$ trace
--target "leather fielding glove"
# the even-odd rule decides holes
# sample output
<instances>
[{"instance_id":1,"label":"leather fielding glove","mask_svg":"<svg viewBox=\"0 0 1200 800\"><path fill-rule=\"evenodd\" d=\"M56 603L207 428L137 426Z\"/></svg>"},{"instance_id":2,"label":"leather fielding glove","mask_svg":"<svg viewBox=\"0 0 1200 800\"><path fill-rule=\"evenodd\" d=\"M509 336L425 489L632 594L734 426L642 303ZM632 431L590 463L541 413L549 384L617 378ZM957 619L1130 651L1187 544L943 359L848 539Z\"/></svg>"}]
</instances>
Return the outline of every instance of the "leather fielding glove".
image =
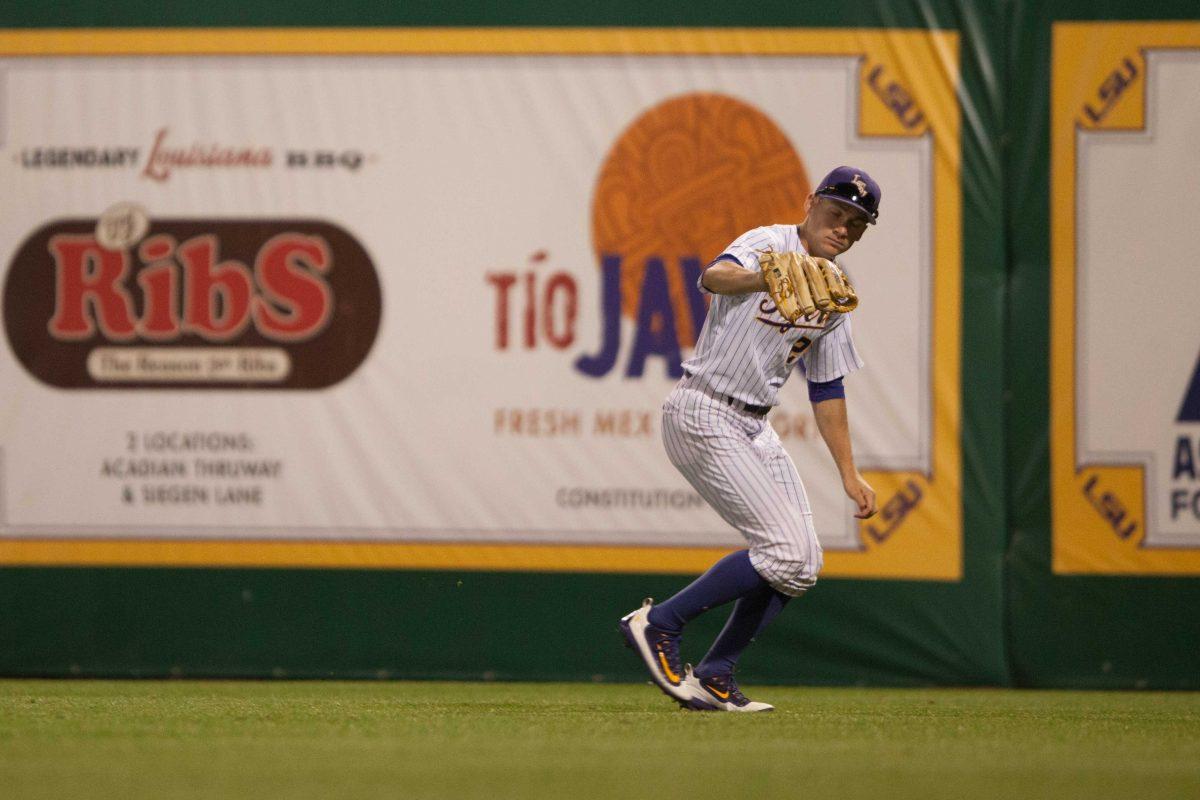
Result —
<instances>
[{"instance_id":1,"label":"leather fielding glove","mask_svg":"<svg viewBox=\"0 0 1200 800\"><path fill-rule=\"evenodd\" d=\"M795 251L782 253L768 251L760 254L760 265L768 287L768 292L780 313L791 322L822 312L846 313L857 307L858 301L856 292L840 268L832 261Z\"/></svg>"}]
</instances>

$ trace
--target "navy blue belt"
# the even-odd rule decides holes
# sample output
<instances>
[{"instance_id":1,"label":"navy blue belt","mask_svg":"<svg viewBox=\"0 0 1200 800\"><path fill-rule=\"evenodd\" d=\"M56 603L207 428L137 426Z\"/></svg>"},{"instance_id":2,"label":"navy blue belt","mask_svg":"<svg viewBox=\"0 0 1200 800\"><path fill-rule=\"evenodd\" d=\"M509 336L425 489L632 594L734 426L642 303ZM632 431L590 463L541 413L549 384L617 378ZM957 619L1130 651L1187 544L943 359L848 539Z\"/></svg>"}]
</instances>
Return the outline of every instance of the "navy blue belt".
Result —
<instances>
[{"instance_id":1,"label":"navy blue belt","mask_svg":"<svg viewBox=\"0 0 1200 800\"><path fill-rule=\"evenodd\" d=\"M765 417L771 410L771 406L762 406L745 403L730 396L723 396L722 394L721 398L729 405L737 410L743 411L759 417Z\"/></svg>"},{"instance_id":2,"label":"navy blue belt","mask_svg":"<svg viewBox=\"0 0 1200 800\"><path fill-rule=\"evenodd\" d=\"M700 383L693 384L691 380L693 376L686 374L680 382L680 387L696 390L723 402L737 410L746 412L759 417L766 417L772 407L749 404L732 397L715 392L710 388Z\"/></svg>"}]
</instances>

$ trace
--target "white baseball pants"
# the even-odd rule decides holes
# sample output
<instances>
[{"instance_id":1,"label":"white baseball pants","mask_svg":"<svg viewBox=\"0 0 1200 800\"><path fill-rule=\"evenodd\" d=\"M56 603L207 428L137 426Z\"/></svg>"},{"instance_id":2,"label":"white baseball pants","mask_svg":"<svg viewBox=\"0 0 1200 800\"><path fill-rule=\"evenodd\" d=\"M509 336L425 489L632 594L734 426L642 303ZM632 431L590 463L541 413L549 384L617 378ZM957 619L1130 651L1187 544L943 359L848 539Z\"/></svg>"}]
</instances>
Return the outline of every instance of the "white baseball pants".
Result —
<instances>
[{"instance_id":1,"label":"white baseball pants","mask_svg":"<svg viewBox=\"0 0 1200 800\"><path fill-rule=\"evenodd\" d=\"M811 510L800 476L768 420L737 410L720 399L696 389L679 386L668 397L663 408L663 438L668 457L685 478L728 524L739 530L748 542L751 564L772 587L789 596L798 596L814 585L823 563L823 554L814 529Z\"/></svg>"}]
</instances>

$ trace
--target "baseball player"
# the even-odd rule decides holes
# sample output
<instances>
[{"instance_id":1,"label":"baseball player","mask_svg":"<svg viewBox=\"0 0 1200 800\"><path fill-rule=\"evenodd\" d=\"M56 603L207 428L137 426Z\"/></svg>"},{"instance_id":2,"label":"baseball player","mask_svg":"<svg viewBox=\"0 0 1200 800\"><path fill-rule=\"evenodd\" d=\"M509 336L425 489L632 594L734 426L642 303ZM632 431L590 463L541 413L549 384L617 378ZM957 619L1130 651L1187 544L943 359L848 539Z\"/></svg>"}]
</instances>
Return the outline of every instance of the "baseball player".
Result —
<instances>
[{"instance_id":1,"label":"baseball player","mask_svg":"<svg viewBox=\"0 0 1200 800\"><path fill-rule=\"evenodd\" d=\"M833 260L849 249L878 218L880 187L861 169L841 166L829 173L805 202L806 219L798 225L771 225L744 232L699 277L699 288L713 297L692 357L683 363L684 376L663 404L663 439L670 461L723 519L743 534L749 548L728 554L675 596L655 606L650 598L619 622L627 644L640 655L656 686L687 709L741 712L770 711L774 707L745 698L732 677L741 653L790 601L812 587L824 562L802 480L767 417L783 384L802 360L817 427L839 470L845 492L857 506L856 518L867 519L876 513L876 495L853 461L842 378L863 365L853 344L849 312L858 299ZM680 641L685 625L701 613L734 601L728 621L703 659L694 667L680 663Z\"/></svg>"}]
</instances>

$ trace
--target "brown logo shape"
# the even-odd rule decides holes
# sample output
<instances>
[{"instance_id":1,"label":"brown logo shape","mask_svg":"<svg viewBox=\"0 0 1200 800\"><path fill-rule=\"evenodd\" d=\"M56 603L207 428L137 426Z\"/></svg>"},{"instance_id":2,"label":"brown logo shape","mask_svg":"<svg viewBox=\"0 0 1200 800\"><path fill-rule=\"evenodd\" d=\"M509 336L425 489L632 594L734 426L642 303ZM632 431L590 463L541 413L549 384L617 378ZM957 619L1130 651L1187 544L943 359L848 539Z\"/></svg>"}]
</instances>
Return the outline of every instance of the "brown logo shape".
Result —
<instances>
[{"instance_id":1,"label":"brown logo shape","mask_svg":"<svg viewBox=\"0 0 1200 800\"><path fill-rule=\"evenodd\" d=\"M622 313L635 319L646 258L660 257L666 267L679 343L692 344L695 340L680 260L694 258L705 265L742 233L760 225L801 221L810 187L804 164L782 130L764 112L740 100L716 93L694 93L666 100L642 114L623 133L608 154L597 181L593 206L593 244L598 257L618 253L622 258Z\"/></svg>"},{"instance_id":2,"label":"brown logo shape","mask_svg":"<svg viewBox=\"0 0 1200 800\"><path fill-rule=\"evenodd\" d=\"M94 218L49 222L26 239L10 263L3 296L6 335L15 356L35 378L60 388L316 389L331 386L348 377L364 361L377 335L381 314L380 282L363 246L343 228L320 220L228 220L160 219L137 232L137 240L113 246Z\"/></svg>"}]
</instances>

